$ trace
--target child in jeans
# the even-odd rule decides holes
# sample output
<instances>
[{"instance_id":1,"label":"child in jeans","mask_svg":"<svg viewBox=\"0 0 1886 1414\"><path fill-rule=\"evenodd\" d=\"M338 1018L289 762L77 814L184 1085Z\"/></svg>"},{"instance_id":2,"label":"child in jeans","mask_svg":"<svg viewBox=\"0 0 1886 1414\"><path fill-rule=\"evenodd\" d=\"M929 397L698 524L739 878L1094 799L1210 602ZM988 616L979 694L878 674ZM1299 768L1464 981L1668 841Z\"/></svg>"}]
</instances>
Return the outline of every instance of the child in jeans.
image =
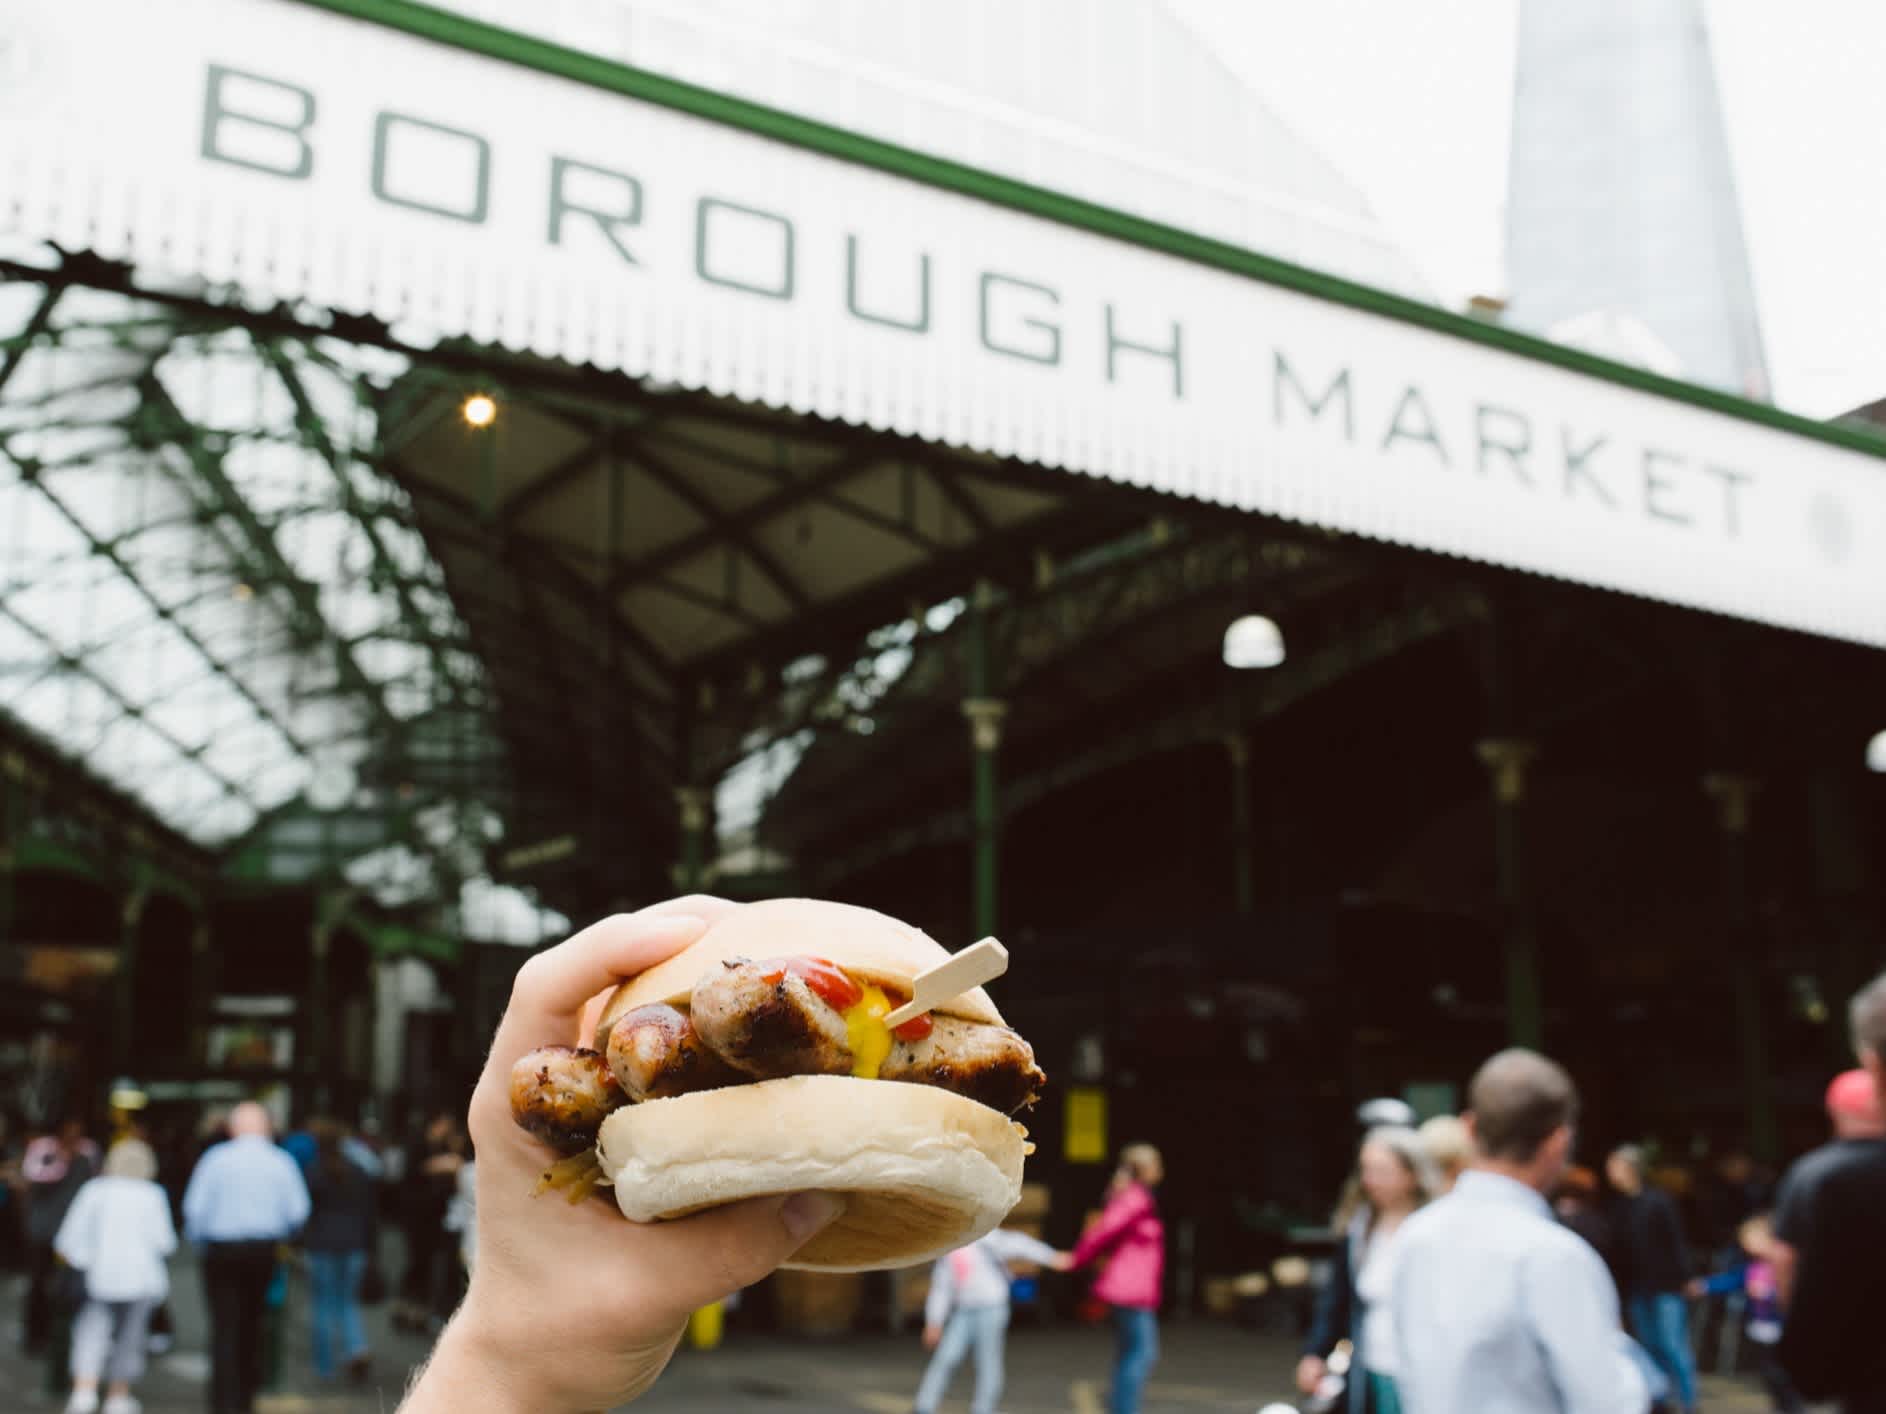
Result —
<instances>
[{"instance_id":1,"label":"child in jeans","mask_svg":"<svg viewBox=\"0 0 1886 1414\"><path fill-rule=\"evenodd\" d=\"M924 1345L933 1352L916 1397L915 1414L934 1414L964 1356L974 1349L977 1380L971 1414L996 1414L1004 1382L1004 1348L1010 1309L1010 1261L1029 1261L1054 1270L1066 1270L1067 1256L1024 1234L998 1229L972 1244L945 1255L934 1266L925 1312Z\"/></svg>"},{"instance_id":2,"label":"child in jeans","mask_svg":"<svg viewBox=\"0 0 1886 1414\"><path fill-rule=\"evenodd\" d=\"M1755 1352L1758 1372L1775 1409L1782 1414L1799 1414L1806 1408L1776 1356L1783 1326L1774 1262L1776 1244L1771 1215L1763 1214L1750 1218L1737 1231L1746 1262L1715 1276L1690 1283L1689 1294L1694 1299L1708 1294L1725 1295L1741 1292L1746 1295L1745 1334Z\"/></svg>"}]
</instances>

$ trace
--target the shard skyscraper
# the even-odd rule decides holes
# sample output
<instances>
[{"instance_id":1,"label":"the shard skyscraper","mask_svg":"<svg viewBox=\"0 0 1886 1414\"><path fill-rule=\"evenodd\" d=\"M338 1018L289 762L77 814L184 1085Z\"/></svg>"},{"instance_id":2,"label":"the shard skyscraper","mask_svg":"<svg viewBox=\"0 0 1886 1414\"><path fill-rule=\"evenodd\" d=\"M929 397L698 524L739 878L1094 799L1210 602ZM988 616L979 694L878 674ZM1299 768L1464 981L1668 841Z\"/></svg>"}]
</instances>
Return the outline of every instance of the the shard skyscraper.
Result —
<instances>
[{"instance_id":1,"label":"the shard skyscraper","mask_svg":"<svg viewBox=\"0 0 1886 1414\"><path fill-rule=\"evenodd\" d=\"M1701 0L1521 0L1507 227L1508 324L1737 395L1767 401L1771 394L1719 95Z\"/></svg>"}]
</instances>

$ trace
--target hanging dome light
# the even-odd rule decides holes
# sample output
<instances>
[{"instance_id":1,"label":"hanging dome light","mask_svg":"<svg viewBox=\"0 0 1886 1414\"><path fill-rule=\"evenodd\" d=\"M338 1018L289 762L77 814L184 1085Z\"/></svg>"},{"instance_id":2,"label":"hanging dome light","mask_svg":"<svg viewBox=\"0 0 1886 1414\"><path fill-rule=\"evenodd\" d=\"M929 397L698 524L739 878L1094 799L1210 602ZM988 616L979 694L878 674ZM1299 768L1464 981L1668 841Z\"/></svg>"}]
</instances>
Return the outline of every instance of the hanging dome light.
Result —
<instances>
[{"instance_id":1,"label":"hanging dome light","mask_svg":"<svg viewBox=\"0 0 1886 1414\"><path fill-rule=\"evenodd\" d=\"M1224 664L1235 669L1260 669L1276 667L1285 661L1286 653L1282 632L1274 621L1261 615L1246 615L1234 621L1225 632L1222 651Z\"/></svg>"},{"instance_id":2,"label":"hanging dome light","mask_svg":"<svg viewBox=\"0 0 1886 1414\"><path fill-rule=\"evenodd\" d=\"M1876 773L1886 773L1886 730L1882 730L1871 739L1866 750L1866 764L1868 769Z\"/></svg>"}]
</instances>

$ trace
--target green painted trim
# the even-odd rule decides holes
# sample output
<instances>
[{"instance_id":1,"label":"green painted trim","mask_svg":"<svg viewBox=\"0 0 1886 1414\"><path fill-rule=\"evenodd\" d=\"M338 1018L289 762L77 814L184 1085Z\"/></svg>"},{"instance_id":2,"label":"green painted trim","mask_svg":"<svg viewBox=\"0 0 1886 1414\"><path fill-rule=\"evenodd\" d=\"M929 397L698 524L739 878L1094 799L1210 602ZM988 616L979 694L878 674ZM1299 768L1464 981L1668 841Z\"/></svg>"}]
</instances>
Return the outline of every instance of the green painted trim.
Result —
<instances>
[{"instance_id":1,"label":"green painted trim","mask_svg":"<svg viewBox=\"0 0 1886 1414\"><path fill-rule=\"evenodd\" d=\"M378 924L353 913L346 921L365 938L375 956L381 958L414 955L445 963L457 963L459 952L458 942L445 936L424 932L396 924Z\"/></svg>"},{"instance_id":2,"label":"green painted trim","mask_svg":"<svg viewBox=\"0 0 1886 1414\"><path fill-rule=\"evenodd\" d=\"M17 873L47 873L64 874L101 884L109 882L105 871L87 855L61 842L28 835L15 842L13 853L13 870Z\"/></svg>"},{"instance_id":3,"label":"green painted trim","mask_svg":"<svg viewBox=\"0 0 1886 1414\"><path fill-rule=\"evenodd\" d=\"M667 108L838 159L1345 306L1662 397L1868 455L1886 457L1886 433L1845 424L1825 423L1554 344L1549 341L1081 199L648 71L410 0L298 0L304 4Z\"/></svg>"}]
</instances>

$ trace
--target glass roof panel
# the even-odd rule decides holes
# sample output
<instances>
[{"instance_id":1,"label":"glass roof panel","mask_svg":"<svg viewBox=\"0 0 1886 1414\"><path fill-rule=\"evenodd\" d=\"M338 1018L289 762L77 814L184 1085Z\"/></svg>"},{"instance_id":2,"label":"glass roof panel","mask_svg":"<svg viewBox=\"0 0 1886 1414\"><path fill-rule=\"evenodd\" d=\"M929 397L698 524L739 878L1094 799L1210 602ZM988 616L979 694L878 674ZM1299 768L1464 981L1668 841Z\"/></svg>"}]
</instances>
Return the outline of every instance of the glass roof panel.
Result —
<instances>
[{"instance_id":1,"label":"glass roof panel","mask_svg":"<svg viewBox=\"0 0 1886 1414\"><path fill-rule=\"evenodd\" d=\"M113 783L144 799L165 822L212 847L226 844L308 788L316 756L352 769L382 751L398 761L407 748L390 734L450 697L431 639L462 645L467 637L424 540L401 519L411 514L406 495L373 467L375 395L407 370L403 358L324 338L313 348L286 342L265 346L246 330L185 328L168 309L123 295L75 287L60 294L38 341L22 352L7 345L41 309L47 291L29 281L0 281L0 706ZM388 866L419 897L437 881L429 860ZM374 514L375 535L365 533L355 511Z\"/></svg>"}]
</instances>

